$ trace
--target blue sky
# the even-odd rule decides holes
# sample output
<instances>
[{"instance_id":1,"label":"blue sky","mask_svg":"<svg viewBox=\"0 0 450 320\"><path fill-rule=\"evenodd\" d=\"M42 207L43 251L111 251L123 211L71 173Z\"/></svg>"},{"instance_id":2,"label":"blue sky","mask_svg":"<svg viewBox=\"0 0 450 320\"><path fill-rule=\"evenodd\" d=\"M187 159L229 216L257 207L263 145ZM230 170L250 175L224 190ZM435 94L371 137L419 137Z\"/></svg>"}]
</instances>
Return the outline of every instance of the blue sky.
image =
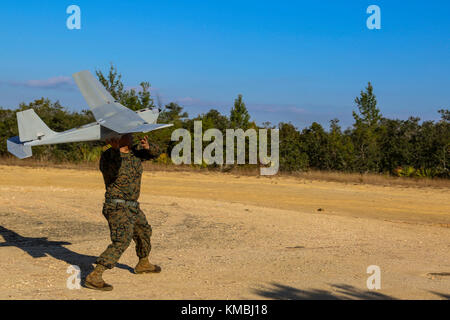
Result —
<instances>
[{"instance_id":1,"label":"blue sky","mask_svg":"<svg viewBox=\"0 0 450 320\"><path fill-rule=\"evenodd\" d=\"M114 63L122 74L125 86L134 87L142 81L149 81L164 103L179 102L191 116L216 108L227 115L237 94L242 94L253 119L259 123L289 121L301 128L315 121L326 125L330 119L339 118L343 126L351 125L354 99L371 80L383 115L403 119L414 115L426 120L439 119L437 110L450 107L450 1L413 1L399 0L377 1L167 1L1 1L0 6L0 106L10 107L42 97L58 100L73 111L88 107L70 78L73 73L82 70L108 70L110 61ZM81 30L68 30L66 7L76 3L81 9ZM368 30L366 8L373 3L381 8L381 30Z\"/></svg>"}]
</instances>

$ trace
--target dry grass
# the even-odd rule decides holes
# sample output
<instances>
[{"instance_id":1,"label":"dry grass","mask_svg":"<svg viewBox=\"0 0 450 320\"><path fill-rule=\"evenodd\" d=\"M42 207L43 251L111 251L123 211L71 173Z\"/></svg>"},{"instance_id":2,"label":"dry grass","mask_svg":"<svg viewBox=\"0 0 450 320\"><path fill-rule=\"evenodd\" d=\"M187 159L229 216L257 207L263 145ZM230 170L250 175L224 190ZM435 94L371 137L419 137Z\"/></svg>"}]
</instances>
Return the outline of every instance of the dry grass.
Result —
<instances>
[{"instance_id":1,"label":"dry grass","mask_svg":"<svg viewBox=\"0 0 450 320\"><path fill-rule=\"evenodd\" d=\"M337 172L315 171L307 171L309 172L293 173L288 175L291 176L298 177L302 179L310 180L331 181L344 183L363 184L375 185L392 186L417 187L449 188L450 188L450 180L446 179L432 178L419 178L397 177L384 174L367 174L349 173Z\"/></svg>"},{"instance_id":2,"label":"dry grass","mask_svg":"<svg viewBox=\"0 0 450 320\"><path fill-rule=\"evenodd\" d=\"M441 179L397 177L391 176L384 174L365 174L323 171L317 171L311 170L306 172L284 173L280 173L275 177L282 177L297 178L300 180L305 180L328 181L344 183L390 186L444 188L450 188L450 179ZM223 174L228 174L242 176L258 176L260 173L259 168L255 166L234 166L221 168L200 168L199 166L185 165L167 165L150 162L145 162L144 169L151 171L174 172L196 172L206 174L210 172L220 172ZM47 167L65 169L98 170L98 162L82 162L78 163L66 162L59 163L32 159L26 159L22 160L12 157L4 157L0 159L0 165L22 166L29 167ZM266 176L266 178L274 178L271 176Z\"/></svg>"},{"instance_id":3,"label":"dry grass","mask_svg":"<svg viewBox=\"0 0 450 320\"><path fill-rule=\"evenodd\" d=\"M27 167L47 167L65 169L83 169L81 170L92 169L90 170L98 169L98 162L84 162L80 163L64 162L58 162L44 161L38 160L31 158L21 160L17 158L13 157L2 157L0 160L0 165L20 166Z\"/></svg>"}]
</instances>

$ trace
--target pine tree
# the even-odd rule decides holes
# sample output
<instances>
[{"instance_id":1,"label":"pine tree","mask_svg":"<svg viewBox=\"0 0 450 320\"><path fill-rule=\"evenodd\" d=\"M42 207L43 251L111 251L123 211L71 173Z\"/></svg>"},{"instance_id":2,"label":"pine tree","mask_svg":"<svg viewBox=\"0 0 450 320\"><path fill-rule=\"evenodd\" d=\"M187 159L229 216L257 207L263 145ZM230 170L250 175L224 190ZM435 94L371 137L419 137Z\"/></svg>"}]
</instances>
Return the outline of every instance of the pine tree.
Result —
<instances>
[{"instance_id":1,"label":"pine tree","mask_svg":"<svg viewBox=\"0 0 450 320\"><path fill-rule=\"evenodd\" d=\"M243 101L242 96L243 95L239 94L237 99L235 99L234 106L231 111L230 117L230 121L233 128L237 129L238 128L245 130L249 127L249 124L250 116L246 107L245 103Z\"/></svg>"},{"instance_id":2,"label":"pine tree","mask_svg":"<svg viewBox=\"0 0 450 320\"><path fill-rule=\"evenodd\" d=\"M354 98L358 108L359 114L354 111L353 116L355 120L353 134L352 134L355 147L356 157L356 165L360 172L364 172L373 171L377 172L381 171L380 164L381 157L378 139L380 135L380 122L382 118L380 111L377 107L377 99L373 92L373 88L370 82L369 82L365 92L361 91L360 97Z\"/></svg>"},{"instance_id":3,"label":"pine tree","mask_svg":"<svg viewBox=\"0 0 450 320\"><path fill-rule=\"evenodd\" d=\"M118 73L117 69L112 63L109 71L106 76L99 70L96 71L96 74L99 80L106 89L113 97L117 101L128 108L135 111L148 108L154 108L154 102L150 92L150 82L140 82L140 88L136 90L133 88L126 90L122 81L122 75Z\"/></svg>"}]
</instances>

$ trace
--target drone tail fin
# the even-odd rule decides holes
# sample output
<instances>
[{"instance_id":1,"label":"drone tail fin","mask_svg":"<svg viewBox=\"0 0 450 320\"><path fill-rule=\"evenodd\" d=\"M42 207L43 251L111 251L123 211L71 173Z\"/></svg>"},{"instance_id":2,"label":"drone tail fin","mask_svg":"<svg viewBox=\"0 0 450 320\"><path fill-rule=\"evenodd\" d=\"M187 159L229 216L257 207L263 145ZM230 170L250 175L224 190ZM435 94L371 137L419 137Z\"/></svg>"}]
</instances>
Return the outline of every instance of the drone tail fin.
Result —
<instances>
[{"instance_id":1,"label":"drone tail fin","mask_svg":"<svg viewBox=\"0 0 450 320\"><path fill-rule=\"evenodd\" d=\"M21 142L25 142L34 140L42 138L44 136L48 136L56 133L50 129L38 116L33 109L29 109L24 111L17 113L17 120L18 124L19 136Z\"/></svg>"},{"instance_id":2,"label":"drone tail fin","mask_svg":"<svg viewBox=\"0 0 450 320\"><path fill-rule=\"evenodd\" d=\"M23 144L18 136L10 138L7 141L7 148L9 152L18 158L21 159L27 158L32 156L32 151L31 146L27 146Z\"/></svg>"}]
</instances>

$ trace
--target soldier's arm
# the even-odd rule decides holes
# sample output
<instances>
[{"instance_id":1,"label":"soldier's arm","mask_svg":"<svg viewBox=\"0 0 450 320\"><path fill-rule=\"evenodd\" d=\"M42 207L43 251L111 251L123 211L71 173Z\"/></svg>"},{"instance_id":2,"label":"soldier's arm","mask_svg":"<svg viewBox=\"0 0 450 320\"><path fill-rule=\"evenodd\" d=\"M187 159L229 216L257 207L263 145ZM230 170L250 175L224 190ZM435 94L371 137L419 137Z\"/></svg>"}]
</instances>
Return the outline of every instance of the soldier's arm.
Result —
<instances>
[{"instance_id":1,"label":"soldier's arm","mask_svg":"<svg viewBox=\"0 0 450 320\"><path fill-rule=\"evenodd\" d=\"M148 137L143 137L145 138L140 139L140 149L137 145L133 147L133 150L134 154L142 160L149 160L154 159L158 157L160 153L159 147L155 144L148 141Z\"/></svg>"},{"instance_id":2,"label":"soldier's arm","mask_svg":"<svg viewBox=\"0 0 450 320\"><path fill-rule=\"evenodd\" d=\"M133 147L133 152L136 156L142 160L149 160L158 158L160 154L158 146L154 144L150 143L149 148L149 149L140 148L137 146Z\"/></svg>"},{"instance_id":3,"label":"soldier's arm","mask_svg":"<svg viewBox=\"0 0 450 320\"><path fill-rule=\"evenodd\" d=\"M108 160L107 151L103 151L101 156L100 158L100 162L99 167L101 172L104 173L108 171L108 165L109 161Z\"/></svg>"},{"instance_id":4,"label":"soldier's arm","mask_svg":"<svg viewBox=\"0 0 450 320\"><path fill-rule=\"evenodd\" d=\"M99 164L99 168L102 173L104 173L106 169L107 163L105 158L106 156L105 157L105 152L102 152Z\"/></svg>"},{"instance_id":5,"label":"soldier's arm","mask_svg":"<svg viewBox=\"0 0 450 320\"><path fill-rule=\"evenodd\" d=\"M103 151L100 161L100 169L103 175L104 180L106 184L108 184L116 180L118 175L121 164L120 152L117 150L111 148L104 152Z\"/></svg>"},{"instance_id":6,"label":"soldier's arm","mask_svg":"<svg viewBox=\"0 0 450 320\"><path fill-rule=\"evenodd\" d=\"M105 151L101 154L100 163L100 171L104 174L110 171L112 164L113 159L112 154L115 151L119 149L119 139L115 138L114 139L110 139L106 140L106 144L110 144L110 148Z\"/></svg>"}]
</instances>

